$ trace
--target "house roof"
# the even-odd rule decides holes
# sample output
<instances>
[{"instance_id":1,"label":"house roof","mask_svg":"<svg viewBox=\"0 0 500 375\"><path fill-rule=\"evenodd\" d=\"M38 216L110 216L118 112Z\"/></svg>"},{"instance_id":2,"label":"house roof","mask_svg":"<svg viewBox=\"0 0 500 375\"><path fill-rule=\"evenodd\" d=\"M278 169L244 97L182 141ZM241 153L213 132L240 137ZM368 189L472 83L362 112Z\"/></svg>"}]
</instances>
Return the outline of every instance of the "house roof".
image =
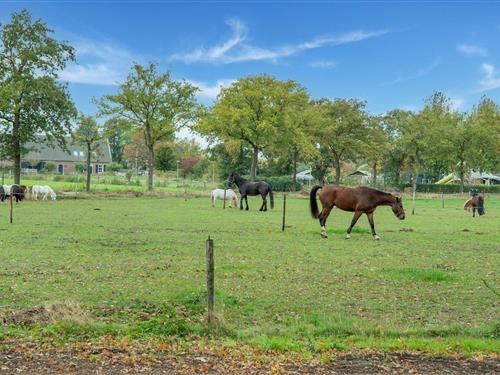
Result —
<instances>
[{"instance_id":1,"label":"house roof","mask_svg":"<svg viewBox=\"0 0 500 375\"><path fill-rule=\"evenodd\" d=\"M76 143L69 137L66 138L67 147L69 152L66 151L56 144L52 146L48 144L45 137L40 136L37 141L26 144L26 148L31 150L21 158L25 161L37 160L35 161L54 161L75 162L82 163L86 161L86 149L83 145ZM92 162L105 163L109 163L112 161L110 148L108 142L105 140L99 141L97 152L92 158Z\"/></svg>"}]
</instances>

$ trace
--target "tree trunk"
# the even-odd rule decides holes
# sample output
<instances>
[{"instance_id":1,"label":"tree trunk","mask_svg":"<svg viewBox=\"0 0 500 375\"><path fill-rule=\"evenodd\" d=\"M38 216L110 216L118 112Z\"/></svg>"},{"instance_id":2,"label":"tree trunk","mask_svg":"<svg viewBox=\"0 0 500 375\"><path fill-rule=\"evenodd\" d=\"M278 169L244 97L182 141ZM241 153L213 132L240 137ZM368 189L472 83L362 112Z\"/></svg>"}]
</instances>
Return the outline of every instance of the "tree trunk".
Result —
<instances>
[{"instance_id":1,"label":"tree trunk","mask_svg":"<svg viewBox=\"0 0 500 375\"><path fill-rule=\"evenodd\" d=\"M341 170L340 162L341 161L336 158L335 159L335 170L336 174L335 179L335 185L338 186L340 185L340 168Z\"/></svg>"},{"instance_id":2,"label":"tree trunk","mask_svg":"<svg viewBox=\"0 0 500 375\"><path fill-rule=\"evenodd\" d=\"M14 163L13 168L14 179L14 183L20 185L21 175L21 147L19 138L20 122L20 116L19 112L16 112L13 126L12 135L12 143L13 141L12 147Z\"/></svg>"},{"instance_id":3,"label":"tree trunk","mask_svg":"<svg viewBox=\"0 0 500 375\"><path fill-rule=\"evenodd\" d=\"M91 148L89 144L87 144L87 151L86 170L86 192L89 193L90 193L91 180Z\"/></svg>"},{"instance_id":4,"label":"tree trunk","mask_svg":"<svg viewBox=\"0 0 500 375\"><path fill-rule=\"evenodd\" d=\"M372 186L374 186L375 187L377 183L377 164L375 161L372 166Z\"/></svg>"},{"instance_id":5,"label":"tree trunk","mask_svg":"<svg viewBox=\"0 0 500 375\"><path fill-rule=\"evenodd\" d=\"M394 179L394 183L395 185L399 185L400 181L400 170L398 167L395 172Z\"/></svg>"},{"instance_id":6,"label":"tree trunk","mask_svg":"<svg viewBox=\"0 0 500 375\"><path fill-rule=\"evenodd\" d=\"M254 181L256 180L256 174L258 158L258 147L254 146L253 147L253 153L251 169L251 180Z\"/></svg>"},{"instance_id":7,"label":"tree trunk","mask_svg":"<svg viewBox=\"0 0 500 375\"><path fill-rule=\"evenodd\" d=\"M293 167L292 186L292 191L295 192L296 190L296 183L297 165L297 153L298 152L294 151L293 156Z\"/></svg>"},{"instance_id":8,"label":"tree trunk","mask_svg":"<svg viewBox=\"0 0 500 375\"><path fill-rule=\"evenodd\" d=\"M154 164L154 146L150 146L152 147L148 147L149 152L148 165L148 178L147 183L148 191L151 192L153 191L153 184Z\"/></svg>"},{"instance_id":9,"label":"tree trunk","mask_svg":"<svg viewBox=\"0 0 500 375\"><path fill-rule=\"evenodd\" d=\"M418 166L416 166L414 172L414 174L412 184L413 195L412 202L412 215L416 214L415 213L415 210L416 196L417 182L418 178L419 170Z\"/></svg>"},{"instance_id":10,"label":"tree trunk","mask_svg":"<svg viewBox=\"0 0 500 375\"><path fill-rule=\"evenodd\" d=\"M464 191L464 182L465 176L464 163L462 159L460 162L459 170L460 184L460 193L463 193Z\"/></svg>"}]
</instances>

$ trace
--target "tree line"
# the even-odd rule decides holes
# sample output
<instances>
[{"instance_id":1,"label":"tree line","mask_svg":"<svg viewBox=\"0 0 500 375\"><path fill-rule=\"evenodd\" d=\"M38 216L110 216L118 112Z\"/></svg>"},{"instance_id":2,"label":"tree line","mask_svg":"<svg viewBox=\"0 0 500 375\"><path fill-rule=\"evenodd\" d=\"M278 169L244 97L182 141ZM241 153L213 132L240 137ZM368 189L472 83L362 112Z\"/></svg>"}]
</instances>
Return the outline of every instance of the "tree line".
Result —
<instances>
[{"instance_id":1,"label":"tree line","mask_svg":"<svg viewBox=\"0 0 500 375\"><path fill-rule=\"evenodd\" d=\"M98 141L104 138L109 140L115 161L128 160L129 164L144 165L148 170L148 189L153 190L154 168L173 168L175 132L186 126L211 143L202 155L186 157L184 169L192 168L203 159L205 172L211 167L222 176L234 170L255 179L264 169L277 175L290 174L294 180L299 167L310 166L314 177L325 183L333 173L335 184L341 183L344 163L369 164L374 185L378 175L383 174L392 184L398 184L403 173L410 173L415 190L418 176L424 172L432 179L453 172L459 176L462 189L469 170L500 170L500 106L485 96L467 113L454 110L451 99L437 91L426 99L423 108L418 111L395 109L379 115L370 114L366 108L367 102L356 99L314 99L297 81L289 80L284 81L266 74L244 77L221 91L212 106L203 106L195 100L198 88L187 81L174 79L169 71L162 72L156 64L134 64L127 78L118 87L117 92L95 100L98 111L96 118L79 114L69 95L66 84L59 82L59 74L69 62L75 61L75 51L68 43L54 39L52 30L40 20L33 21L27 10L13 14L10 23L0 26L0 158L13 161L15 182L20 183L21 158L29 142L43 133L49 141L65 147L66 136L71 133L74 139L86 147L88 184L90 180L90 162Z\"/></svg>"}]
</instances>

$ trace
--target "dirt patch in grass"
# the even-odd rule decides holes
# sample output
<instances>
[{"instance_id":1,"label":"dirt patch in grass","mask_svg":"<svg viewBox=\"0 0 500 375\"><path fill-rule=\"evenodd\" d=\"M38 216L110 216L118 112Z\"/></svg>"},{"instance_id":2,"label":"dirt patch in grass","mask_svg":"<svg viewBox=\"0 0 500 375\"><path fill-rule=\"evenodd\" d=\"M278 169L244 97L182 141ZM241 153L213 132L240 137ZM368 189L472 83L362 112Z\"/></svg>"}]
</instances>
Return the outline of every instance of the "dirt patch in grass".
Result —
<instances>
[{"instance_id":1,"label":"dirt patch in grass","mask_svg":"<svg viewBox=\"0 0 500 375\"><path fill-rule=\"evenodd\" d=\"M0 315L0 322L5 325L19 325L27 327L32 327L38 325L44 326L53 323L64 320L70 321L81 324L89 321L89 314L77 304L67 303L59 303L45 306L40 306L24 310L19 310L13 311Z\"/></svg>"}]
</instances>

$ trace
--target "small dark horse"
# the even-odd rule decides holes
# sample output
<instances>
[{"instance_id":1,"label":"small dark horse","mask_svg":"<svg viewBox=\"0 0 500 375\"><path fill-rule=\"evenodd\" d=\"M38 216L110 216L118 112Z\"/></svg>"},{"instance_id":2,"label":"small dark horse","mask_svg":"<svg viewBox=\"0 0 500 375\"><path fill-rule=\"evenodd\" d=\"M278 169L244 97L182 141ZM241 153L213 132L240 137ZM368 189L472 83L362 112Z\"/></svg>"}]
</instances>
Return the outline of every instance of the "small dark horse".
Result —
<instances>
[{"instance_id":1,"label":"small dark horse","mask_svg":"<svg viewBox=\"0 0 500 375\"><path fill-rule=\"evenodd\" d=\"M6 192L3 186L0 186L0 201L3 202L7 199L8 196L12 195L12 196L16 201L16 203L18 203L26 198L26 193L28 192L28 188L24 185L19 185L15 184L10 187L10 193Z\"/></svg>"},{"instance_id":2,"label":"small dark horse","mask_svg":"<svg viewBox=\"0 0 500 375\"><path fill-rule=\"evenodd\" d=\"M479 216L483 215L485 214L484 205L484 199L481 195L474 194L470 199L465 202L464 206L464 210L468 211L472 208L473 213L473 217L475 217L476 208L477 209Z\"/></svg>"},{"instance_id":3,"label":"small dark horse","mask_svg":"<svg viewBox=\"0 0 500 375\"><path fill-rule=\"evenodd\" d=\"M235 173L231 173L228 179L229 186L234 183L238 186L241 195L240 204L240 210L243 210L243 200L245 200L246 206L246 210L249 210L247 195L254 196L261 195L263 202L261 207L259 211L267 211L267 200L266 198L269 193L269 195L271 205L271 209L274 208L274 203L273 192L270 186L265 181L251 182L247 181Z\"/></svg>"},{"instance_id":4,"label":"small dark horse","mask_svg":"<svg viewBox=\"0 0 500 375\"><path fill-rule=\"evenodd\" d=\"M327 238L325 226L327 218L334 207L337 207L345 211L354 212L354 216L348 229L345 238L349 240L352 229L362 214L366 214L371 227L372 234L377 241L379 238L375 231L373 216L376 207L382 205L390 205L395 216L402 220L405 218L405 214L402 203L401 198L372 188L364 187L349 188L345 187L321 186L317 185L312 188L310 195L310 206L312 217L319 220L321 228L321 237ZM322 205L322 210L319 214L316 195L319 189L323 190L318 194Z\"/></svg>"}]
</instances>

